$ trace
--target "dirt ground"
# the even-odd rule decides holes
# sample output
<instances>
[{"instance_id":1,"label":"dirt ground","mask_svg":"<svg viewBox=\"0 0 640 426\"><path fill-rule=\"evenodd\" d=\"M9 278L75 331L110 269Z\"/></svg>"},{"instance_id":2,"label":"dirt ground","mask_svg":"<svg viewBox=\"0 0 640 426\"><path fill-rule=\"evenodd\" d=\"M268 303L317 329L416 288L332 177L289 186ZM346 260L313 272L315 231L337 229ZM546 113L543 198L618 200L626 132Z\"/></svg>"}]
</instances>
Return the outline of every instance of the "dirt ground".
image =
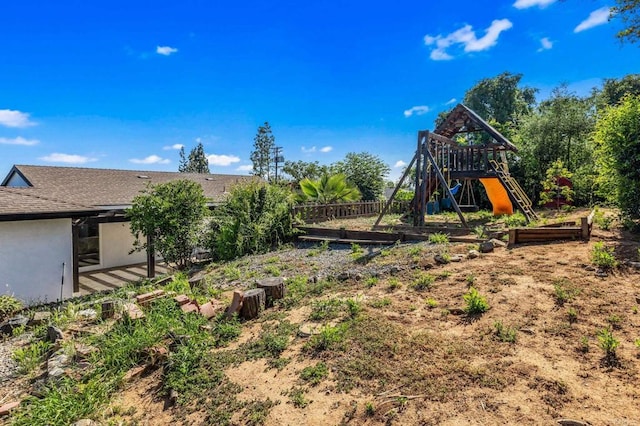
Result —
<instances>
[{"instance_id":1,"label":"dirt ground","mask_svg":"<svg viewBox=\"0 0 640 426\"><path fill-rule=\"evenodd\" d=\"M334 368L320 385L305 387L306 408L296 408L286 397L288 390L300 385L299 371L323 358L331 366L340 363L340 354L312 356L302 351L307 338L293 337L283 356L292 359L283 369L269 368L264 359L246 362L225 371L229 380L243 387L238 399L248 401L269 398L277 402L266 418L266 425L396 424L407 425L436 424L452 425L531 424L553 424L559 419L572 419L595 425L640 425L640 348L633 344L640 336L640 275L638 270L624 265L599 277L589 261L594 242L602 241L616 249L618 259L637 261L639 242L617 230L607 231L595 229L590 242L572 241L501 248L477 258L441 265L434 264L429 254L418 260L405 255L389 260L403 267L396 276L381 276L375 286L365 285L362 280L349 279L331 294L322 297L356 298L364 304L366 315L402 335L404 340L414 342L416 336L427 336L438 343L418 351L406 348L396 351L392 359L378 361L402 372L408 369L421 377L412 384L399 375L396 382L378 381L375 376L365 379L366 384L341 391ZM138 406L138 412L158 413L144 418L143 424L165 424L168 414L146 396L150 385L144 380L122 395L123 404ZM461 313L463 298L471 283L486 298L491 308L482 316L471 318ZM596 333L609 325L620 343L614 360L605 357ZM422 269L437 278L429 290L417 291L408 285ZM295 324L303 323L312 309L308 306L283 312L285 318ZM496 336L496 321L516 330L516 342L501 342ZM260 335L261 321L245 323L241 343ZM559 283L571 293L569 300L559 304L553 287ZM453 244L447 248L451 254L468 252L468 245ZM430 382L444 388L440 397L431 390ZM232 422L239 424L248 422L236 413ZM196 414L188 420L197 423L201 420ZM400 283L392 289L388 283L393 280ZM297 267L295 273L312 275Z\"/></svg>"},{"instance_id":2,"label":"dirt ground","mask_svg":"<svg viewBox=\"0 0 640 426\"><path fill-rule=\"evenodd\" d=\"M492 252L442 265L433 261L433 253L468 254L470 244L404 244L386 248L386 252L369 260L366 267L388 267L395 272L367 275L367 268L342 280L334 288L291 308L273 307L268 317L244 323L240 338L222 351L233 349L260 336L266 322L275 317L299 326L307 322L315 301L335 298L356 300L363 307L357 335L340 349L314 353L304 349L310 338L293 334L282 357L291 360L279 369L271 367L264 358L245 362L225 369L225 377L242 388L237 397L241 402L270 399L273 403L264 420L265 425L432 425L557 424L558 419L570 419L593 425L640 425L640 342L640 284L640 270L628 265L624 261L638 261L640 240L616 228L606 231L595 227L590 242L576 241L498 247ZM112 402L121 411L135 411L135 424L207 424L205 407L191 407L186 417L167 406L159 393L159 371L131 383ZM346 257L345 272L356 268L347 249L331 248L319 256L310 249L290 249L246 260L242 264L280 265L283 276L320 274L323 255L336 265L338 256ZM591 253L595 243L600 241L615 249L620 266L603 274L592 265ZM487 299L490 309L480 316L463 314L464 296L472 285ZM328 376L315 386L300 381L301 370L323 361L329 368ZM597 334L608 326L620 344L614 357L606 357ZM417 289L411 284L426 273L434 279L428 289ZM305 406L295 405L290 396L292 389L303 389ZM237 412L232 415L232 424L259 424ZM500 337L497 322L513 333L513 339ZM285 253L298 261L284 261ZM558 297L558 289L564 289L564 297Z\"/></svg>"}]
</instances>

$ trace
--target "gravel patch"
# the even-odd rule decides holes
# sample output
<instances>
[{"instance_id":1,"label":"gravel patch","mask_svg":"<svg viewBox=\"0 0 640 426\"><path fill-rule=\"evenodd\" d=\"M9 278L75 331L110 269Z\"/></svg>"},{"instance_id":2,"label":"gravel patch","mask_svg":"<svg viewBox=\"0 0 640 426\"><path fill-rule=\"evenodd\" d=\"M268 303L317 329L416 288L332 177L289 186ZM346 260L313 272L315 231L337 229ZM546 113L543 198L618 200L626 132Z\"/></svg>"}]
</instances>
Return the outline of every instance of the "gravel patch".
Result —
<instances>
[{"instance_id":1,"label":"gravel patch","mask_svg":"<svg viewBox=\"0 0 640 426\"><path fill-rule=\"evenodd\" d=\"M0 384L5 382L12 378L18 369L18 365L12 358L13 348L14 350L13 340L7 340L3 342L0 342Z\"/></svg>"}]
</instances>

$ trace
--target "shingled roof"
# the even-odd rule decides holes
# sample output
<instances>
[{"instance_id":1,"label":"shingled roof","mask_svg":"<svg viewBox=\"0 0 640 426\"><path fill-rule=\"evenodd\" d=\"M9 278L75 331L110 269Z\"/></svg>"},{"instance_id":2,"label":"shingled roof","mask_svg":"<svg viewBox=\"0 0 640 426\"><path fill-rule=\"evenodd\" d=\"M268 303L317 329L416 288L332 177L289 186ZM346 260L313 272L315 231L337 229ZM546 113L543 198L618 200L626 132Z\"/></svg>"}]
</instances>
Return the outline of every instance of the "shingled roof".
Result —
<instances>
[{"instance_id":1,"label":"shingled roof","mask_svg":"<svg viewBox=\"0 0 640 426\"><path fill-rule=\"evenodd\" d=\"M471 133L481 131L485 132L494 140L490 143L499 148L517 152L517 147L491 125L484 120L475 112L463 104L458 104L447 116L443 122L433 132L452 139L456 134L463 133Z\"/></svg>"},{"instance_id":2,"label":"shingled roof","mask_svg":"<svg viewBox=\"0 0 640 426\"><path fill-rule=\"evenodd\" d=\"M164 183L179 179L188 179L200 184L206 197L214 204L221 202L232 186L241 182L258 178L251 176L145 171L105 169L24 165L15 165L0 185L0 215L78 212L96 211L96 212L122 208L130 205L134 197L150 184ZM17 187L6 186L16 180L25 185Z\"/></svg>"}]
</instances>

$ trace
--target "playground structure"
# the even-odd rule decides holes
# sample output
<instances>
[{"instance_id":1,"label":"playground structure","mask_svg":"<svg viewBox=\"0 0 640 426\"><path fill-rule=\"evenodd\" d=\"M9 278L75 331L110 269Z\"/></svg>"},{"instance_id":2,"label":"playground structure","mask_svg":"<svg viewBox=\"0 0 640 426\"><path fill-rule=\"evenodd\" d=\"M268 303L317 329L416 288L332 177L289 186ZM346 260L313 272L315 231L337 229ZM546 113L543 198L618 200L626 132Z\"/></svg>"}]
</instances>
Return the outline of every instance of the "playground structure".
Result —
<instances>
[{"instance_id":1,"label":"playground structure","mask_svg":"<svg viewBox=\"0 0 640 426\"><path fill-rule=\"evenodd\" d=\"M517 152L517 148L506 138L469 108L462 104L458 104L434 131L419 131L416 152L378 218L374 226L378 225L412 170L415 170L414 197L411 206L414 226L425 226L425 214L434 212L438 205L429 201L437 194L443 194L446 206L456 211L464 227L469 228L461 211L477 210L470 183L476 179L482 184L492 205L494 215L513 214L514 210L520 210L529 222L538 219L530 200L518 183L509 173L505 152ZM458 183L452 186L454 180ZM460 194L457 200L455 194Z\"/></svg>"}]
</instances>

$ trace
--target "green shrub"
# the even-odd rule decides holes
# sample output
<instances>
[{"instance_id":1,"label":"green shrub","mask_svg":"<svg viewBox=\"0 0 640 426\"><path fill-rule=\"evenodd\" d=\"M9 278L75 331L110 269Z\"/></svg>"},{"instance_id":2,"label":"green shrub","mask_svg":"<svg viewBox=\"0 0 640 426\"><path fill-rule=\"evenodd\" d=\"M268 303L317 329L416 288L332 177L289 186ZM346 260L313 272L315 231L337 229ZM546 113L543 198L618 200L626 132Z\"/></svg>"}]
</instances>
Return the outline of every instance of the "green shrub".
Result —
<instances>
[{"instance_id":1,"label":"green shrub","mask_svg":"<svg viewBox=\"0 0 640 426\"><path fill-rule=\"evenodd\" d=\"M293 202L293 196L289 190L277 185L272 185L256 182L250 182L234 186L226 201L212 212L209 245L215 259L225 260L232 259L247 254L266 252L283 244L290 240L294 236L293 220L290 213Z\"/></svg>"},{"instance_id":2,"label":"green shrub","mask_svg":"<svg viewBox=\"0 0 640 426\"><path fill-rule=\"evenodd\" d=\"M435 280L434 276L429 274L421 273L415 281L411 284L411 288L418 291L427 289L427 290L431 288Z\"/></svg>"},{"instance_id":3,"label":"green shrub","mask_svg":"<svg viewBox=\"0 0 640 426\"><path fill-rule=\"evenodd\" d=\"M312 310L310 315L310 319L314 321L318 321L332 319L338 317L343 307L343 303L338 299L331 299L318 301L312 303Z\"/></svg>"},{"instance_id":4,"label":"green shrub","mask_svg":"<svg viewBox=\"0 0 640 426\"><path fill-rule=\"evenodd\" d=\"M349 317L353 319L355 318L359 315L362 310L362 306L360 302L358 300L349 298L345 302L349 316Z\"/></svg>"},{"instance_id":5,"label":"green shrub","mask_svg":"<svg viewBox=\"0 0 640 426\"><path fill-rule=\"evenodd\" d=\"M467 293L463 297L464 301L466 302L466 306L464 310L467 314L472 315L476 315L481 314L487 311L489 307L488 303L485 297L481 296L475 287L471 287Z\"/></svg>"},{"instance_id":6,"label":"green shrub","mask_svg":"<svg viewBox=\"0 0 640 426\"><path fill-rule=\"evenodd\" d=\"M517 331L514 327L508 326L503 325L502 321L494 321L495 334L498 339L503 342L512 343L516 342L517 335Z\"/></svg>"},{"instance_id":7,"label":"green shrub","mask_svg":"<svg viewBox=\"0 0 640 426\"><path fill-rule=\"evenodd\" d=\"M614 255L614 249L606 247L603 242L596 242L592 250L591 255L591 259L593 264L601 268L605 269L609 269L617 267L618 263Z\"/></svg>"},{"instance_id":8,"label":"green shrub","mask_svg":"<svg viewBox=\"0 0 640 426\"><path fill-rule=\"evenodd\" d=\"M6 295L0 295L0 321L12 315L23 308L23 305L21 301L12 296Z\"/></svg>"},{"instance_id":9,"label":"green shrub","mask_svg":"<svg viewBox=\"0 0 640 426\"><path fill-rule=\"evenodd\" d=\"M12 353L12 358L18 365L19 372L23 374L30 374L38 365L44 361L44 357L51 347L51 344L41 340L37 340L27 346L18 348Z\"/></svg>"},{"instance_id":10,"label":"green shrub","mask_svg":"<svg viewBox=\"0 0 640 426\"><path fill-rule=\"evenodd\" d=\"M346 330L346 326L344 323L336 326L332 326L328 325L322 328L319 334L312 336L305 346L305 350L310 350L315 352L319 352L339 347L342 343L344 339Z\"/></svg>"}]
</instances>

